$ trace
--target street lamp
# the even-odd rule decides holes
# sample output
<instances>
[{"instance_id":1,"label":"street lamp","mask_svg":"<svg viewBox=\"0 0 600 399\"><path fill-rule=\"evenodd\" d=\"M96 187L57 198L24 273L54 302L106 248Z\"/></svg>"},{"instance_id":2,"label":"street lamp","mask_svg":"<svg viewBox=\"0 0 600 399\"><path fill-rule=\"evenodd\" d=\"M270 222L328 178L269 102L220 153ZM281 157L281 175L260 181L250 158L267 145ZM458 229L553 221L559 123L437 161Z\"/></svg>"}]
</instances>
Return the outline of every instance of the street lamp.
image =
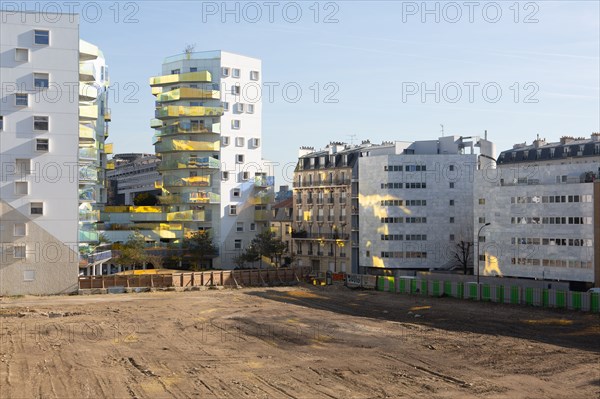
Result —
<instances>
[{"instance_id":1,"label":"street lamp","mask_svg":"<svg viewBox=\"0 0 600 399\"><path fill-rule=\"evenodd\" d=\"M488 222L481 226L478 232L477 239L477 251L476 249L477 257L477 282L478 300L479 298L479 291L480 293L479 286L480 279L479 276L480 276L479 269L480 264L479 245L479 239L481 232L485 227L490 225L491 223Z\"/></svg>"}]
</instances>

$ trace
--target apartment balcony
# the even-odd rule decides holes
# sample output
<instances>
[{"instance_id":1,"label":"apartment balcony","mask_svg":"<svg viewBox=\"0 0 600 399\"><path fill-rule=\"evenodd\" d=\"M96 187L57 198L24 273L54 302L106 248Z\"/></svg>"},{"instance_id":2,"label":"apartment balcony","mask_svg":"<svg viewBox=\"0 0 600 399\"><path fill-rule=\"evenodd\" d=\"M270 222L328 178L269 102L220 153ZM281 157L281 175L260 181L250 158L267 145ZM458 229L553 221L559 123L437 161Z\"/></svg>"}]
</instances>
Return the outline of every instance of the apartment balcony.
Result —
<instances>
[{"instance_id":1,"label":"apartment balcony","mask_svg":"<svg viewBox=\"0 0 600 399\"><path fill-rule=\"evenodd\" d=\"M208 90L193 88L181 88L162 93L157 95L156 101L161 103L168 102L183 100L190 100L211 99L220 100L220 91L216 90Z\"/></svg>"},{"instance_id":2,"label":"apartment balcony","mask_svg":"<svg viewBox=\"0 0 600 399\"><path fill-rule=\"evenodd\" d=\"M155 119L151 119L150 123L150 127L153 128L157 129L158 128L162 128L164 125L163 121L159 119L153 118Z\"/></svg>"},{"instance_id":3,"label":"apartment balcony","mask_svg":"<svg viewBox=\"0 0 600 399\"><path fill-rule=\"evenodd\" d=\"M254 219L254 220L258 222L269 221L270 219L270 211L266 210L255 210Z\"/></svg>"},{"instance_id":4,"label":"apartment balcony","mask_svg":"<svg viewBox=\"0 0 600 399\"><path fill-rule=\"evenodd\" d=\"M202 151L208 151L212 152L220 150L220 141L203 141L181 140L169 140L165 141L162 141L156 144L155 151L158 153L177 152L182 151L191 151L195 152Z\"/></svg>"},{"instance_id":5,"label":"apartment balcony","mask_svg":"<svg viewBox=\"0 0 600 399\"><path fill-rule=\"evenodd\" d=\"M203 192L195 192L184 194L183 197L186 198L188 203L201 204L219 204L221 200L221 196L215 193L202 191Z\"/></svg>"},{"instance_id":6,"label":"apartment balcony","mask_svg":"<svg viewBox=\"0 0 600 399\"><path fill-rule=\"evenodd\" d=\"M98 119L99 115L98 106L96 105L82 105L80 106L79 107L79 119L83 121L94 121Z\"/></svg>"},{"instance_id":7,"label":"apartment balcony","mask_svg":"<svg viewBox=\"0 0 600 399\"><path fill-rule=\"evenodd\" d=\"M253 205L264 205L271 204L274 200L274 194L269 192L270 193L257 193L252 200Z\"/></svg>"},{"instance_id":8,"label":"apartment balcony","mask_svg":"<svg viewBox=\"0 0 600 399\"><path fill-rule=\"evenodd\" d=\"M164 119L172 118L189 117L199 117L212 116L219 117L223 115L223 108L221 107L188 106L167 106L163 107L160 107L155 110L155 118Z\"/></svg>"},{"instance_id":9,"label":"apartment balcony","mask_svg":"<svg viewBox=\"0 0 600 399\"><path fill-rule=\"evenodd\" d=\"M208 187L211 185L211 181L210 176L198 176L179 178L172 176L164 176L163 185L166 187Z\"/></svg>"},{"instance_id":10,"label":"apartment balcony","mask_svg":"<svg viewBox=\"0 0 600 399\"><path fill-rule=\"evenodd\" d=\"M327 180L305 181L299 182L294 180L293 187L296 188L322 187L348 186L352 183L350 179L333 179L331 180Z\"/></svg>"},{"instance_id":11,"label":"apartment balcony","mask_svg":"<svg viewBox=\"0 0 600 399\"><path fill-rule=\"evenodd\" d=\"M79 182L81 183L90 182L94 183L98 181L98 171L96 167L89 165L82 165L84 166L79 166Z\"/></svg>"},{"instance_id":12,"label":"apartment balcony","mask_svg":"<svg viewBox=\"0 0 600 399\"><path fill-rule=\"evenodd\" d=\"M168 222L174 221L189 222L207 222L211 221L210 213L205 211L189 210L190 211L172 212L166 214Z\"/></svg>"},{"instance_id":13,"label":"apartment balcony","mask_svg":"<svg viewBox=\"0 0 600 399\"><path fill-rule=\"evenodd\" d=\"M99 239L99 235L98 231L90 230L79 230L79 241L80 243L87 242L97 242Z\"/></svg>"},{"instance_id":14,"label":"apartment balcony","mask_svg":"<svg viewBox=\"0 0 600 399\"><path fill-rule=\"evenodd\" d=\"M274 186L274 177L272 176L256 176L254 179L254 186L257 187L270 187Z\"/></svg>"},{"instance_id":15,"label":"apartment balcony","mask_svg":"<svg viewBox=\"0 0 600 399\"><path fill-rule=\"evenodd\" d=\"M220 123L214 123L210 126L206 126L202 123L198 124L193 124L190 122L179 122L167 126L163 126L161 120L155 119L160 122L159 128L162 127L161 131L158 134L158 136L163 136L181 134L221 134L221 127Z\"/></svg>"},{"instance_id":16,"label":"apartment balcony","mask_svg":"<svg viewBox=\"0 0 600 399\"><path fill-rule=\"evenodd\" d=\"M178 83L212 83L212 77L210 71L201 71L199 72L192 72L180 74L175 74L152 77L149 80L150 86L154 87L158 86L162 86L171 85Z\"/></svg>"},{"instance_id":17,"label":"apartment balcony","mask_svg":"<svg viewBox=\"0 0 600 399\"><path fill-rule=\"evenodd\" d=\"M91 187L87 188L83 188L78 190L79 194L79 201L84 202L96 202L97 198L97 193L95 189Z\"/></svg>"},{"instance_id":18,"label":"apartment balcony","mask_svg":"<svg viewBox=\"0 0 600 399\"><path fill-rule=\"evenodd\" d=\"M115 164L114 160L109 160L111 161L107 161L106 168L106 170L114 170L115 168Z\"/></svg>"},{"instance_id":19,"label":"apartment balcony","mask_svg":"<svg viewBox=\"0 0 600 399\"><path fill-rule=\"evenodd\" d=\"M99 93L98 92L98 88L95 86L90 84L80 83L79 86L79 101L93 101L97 99Z\"/></svg>"},{"instance_id":20,"label":"apartment balcony","mask_svg":"<svg viewBox=\"0 0 600 399\"><path fill-rule=\"evenodd\" d=\"M95 143L96 134L96 130L95 129L88 126L82 125L80 123L79 128L79 142L82 143L91 144Z\"/></svg>"},{"instance_id":21,"label":"apartment balcony","mask_svg":"<svg viewBox=\"0 0 600 399\"><path fill-rule=\"evenodd\" d=\"M99 55L99 48L96 46L83 40L79 40L79 61L87 61L97 59Z\"/></svg>"},{"instance_id":22,"label":"apartment balcony","mask_svg":"<svg viewBox=\"0 0 600 399\"><path fill-rule=\"evenodd\" d=\"M82 147L84 148L79 148L79 159L82 160L97 160L98 154L98 150L94 147Z\"/></svg>"},{"instance_id":23,"label":"apartment balcony","mask_svg":"<svg viewBox=\"0 0 600 399\"><path fill-rule=\"evenodd\" d=\"M93 64L84 63L80 63L79 66L79 81L82 82L91 82L95 81L95 68Z\"/></svg>"},{"instance_id":24,"label":"apartment balcony","mask_svg":"<svg viewBox=\"0 0 600 399\"><path fill-rule=\"evenodd\" d=\"M104 153L108 155L111 154L113 154L113 150L114 144L112 143L106 143L104 146Z\"/></svg>"},{"instance_id":25,"label":"apartment balcony","mask_svg":"<svg viewBox=\"0 0 600 399\"><path fill-rule=\"evenodd\" d=\"M165 161L164 159L158 167L159 171L173 170L184 169L213 169L217 170L220 169L221 165L220 161L212 157L203 157L205 158L194 159L190 159L184 162L176 161L175 160L169 161Z\"/></svg>"},{"instance_id":26,"label":"apartment balcony","mask_svg":"<svg viewBox=\"0 0 600 399\"><path fill-rule=\"evenodd\" d=\"M98 211L84 210L86 211L80 210L79 213L78 220L81 222L96 222L100 220L100 212Z\"/></svg>"}]
</instances>

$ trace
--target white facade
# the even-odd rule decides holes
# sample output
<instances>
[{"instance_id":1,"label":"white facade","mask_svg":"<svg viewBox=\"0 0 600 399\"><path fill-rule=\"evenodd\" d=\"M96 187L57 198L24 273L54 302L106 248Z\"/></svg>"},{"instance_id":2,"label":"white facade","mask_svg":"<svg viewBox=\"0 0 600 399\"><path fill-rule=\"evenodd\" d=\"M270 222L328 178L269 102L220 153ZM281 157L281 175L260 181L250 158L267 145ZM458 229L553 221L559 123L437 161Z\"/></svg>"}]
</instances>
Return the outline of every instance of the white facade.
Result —
<instances>
[{"instance_id":1,"label":"white facade","mask_svg":"<svg viewBox=\"0 0 600 399\"><path fill-rule=\"evenodd\" d=\"M359 256L359 272L378 273L378 269L404 273L433 269L450 269L458 266L454 254L458 241L472 242L473 232L473 211L472 202L476 172L481 164L487 165L494 155L494 145L486 139L453 137L443 137L436 140L409 143L397 141L394 154L364 157L359 159L359 229L360 233ZM476 154L473 147L480 147L480 153Z\"/></svg>"},{"instance_id":2,"label":"white facade","mask_svg":"<svg viewBox=\"0 0 600 399\"><path fill-rule=\"evenodd\" d=\"M487 275L591 283L598 278L598 263L595 257L595 227L598 222L593 203L598 201L595 191L600 183L596 182L600 165L600 142L597 135L590 139L548 144L538 139L532 146L517 145L513 150L503 152L500 156L497 170L482 170L477 178L477 187L474 198L475 226L483 218L491 224L483 229L480 241L480 274ZM521 159L525 151L527 159ZM579 152L580 145L585 147Z\"/></svg>"},{"instance_id":3,"label":"white facade","mask_svg":"<svg viewBox=\"0 0 600 399\"><path fill-rule=\"evenodd\" d=\"M202 210L206 216L205 220L194 222L185 221L186 231L210 228L215 241L220 250L220 256L213 260L213 267L234 267L233 258L243 251L257 232L268 220L267 204L273 184L271 171L265 169L262 157L262 100L254 93L260 93L262 78L261 60L222 51L211 51L185 54L166 58L162 67L162 78L172 79L168 76L181 75L181 79L174 78L175 82L171 85L162 84L158 98L157 110L168 106L187 107L176 121L156 113L162 122L161 129L185 123L189 125L195 121L210 131L203 137L177 133L176 139L194 141L188 148L172 144L174 135L162 136L157 143L156 152L162 155L163 187L172 194L185 195L207 192L214 197L200 207L185 201L175 204L173 211ZM183 88L209 90L214 92L201 98L184 98L184 92L176 93L177 99L168 96ZM200 187L175 187L173 182L189 181L207 175L206 185ZM189 163L194 159L207 157L221 167L210 167L206 171ZM187 81L184 74L209 71L209 82ZM171 166L176 163L184 166L176 168ZM155 85L161 85L159 80L153 80ZM199 145L200 141L209 145ZM199 113L207 116L194 116Z\"/></svg>"},{"instance_id":4,"label":"white facade","mask_svg":"<svg viewBox=\"0 0 600 399\"><path fill-rule=\"evenodd\" d=\"M1 119L0 142L0 163L2 170L0 187L0 295L67 293L77 289L78 247L78 166L79 117L77 95L79 76L79 27L77 15L62 15L50 24L32 13L9 13L0 11L0 52L2 56L0 63L0 115Z\"/></svg>"}]
</instances>

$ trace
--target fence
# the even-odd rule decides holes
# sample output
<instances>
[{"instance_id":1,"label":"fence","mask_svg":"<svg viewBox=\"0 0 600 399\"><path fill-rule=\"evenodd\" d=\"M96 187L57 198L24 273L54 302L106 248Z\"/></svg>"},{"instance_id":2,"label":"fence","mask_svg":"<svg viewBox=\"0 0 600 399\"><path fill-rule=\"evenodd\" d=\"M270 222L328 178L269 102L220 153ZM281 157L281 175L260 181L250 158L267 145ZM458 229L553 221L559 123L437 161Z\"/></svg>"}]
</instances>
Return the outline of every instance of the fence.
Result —
<instances>
[{"instance_id":1,"label":"fence","mask_svg":"<svg viewBox=\"0 0 600 399\"><path fill-rule=\"evenodd\" d=\"M435 296L444 296L501 303L537 306L596 312L600 312L600 294L596 293L514 286L508 285L483 283L478 285L474 282L462 282L438 280L427 280L405 277L377 276L376 289L380 291ZM357 286L356 281L363 281L355 275L349 275L347 279L349 286ZM364 288L374 288L367 284Z\"/></svg>"},{"instance_id":2,"label":"fence","mask_svg":"<svg viewBox=\"0 0 600 399\"><path fill-rule=\"evenodd\" d=\"M197 272L178 272L167 274L110 275L106 276L79 276L79 289L97 289L117 287L138 288L142 287L157 288L180 287L199 287L222 286L227 287L280 285L293 283L303 279L310 272L310 268L300 268L261 269L251 270L232 270Z\"/></svg>"}]
</instances>

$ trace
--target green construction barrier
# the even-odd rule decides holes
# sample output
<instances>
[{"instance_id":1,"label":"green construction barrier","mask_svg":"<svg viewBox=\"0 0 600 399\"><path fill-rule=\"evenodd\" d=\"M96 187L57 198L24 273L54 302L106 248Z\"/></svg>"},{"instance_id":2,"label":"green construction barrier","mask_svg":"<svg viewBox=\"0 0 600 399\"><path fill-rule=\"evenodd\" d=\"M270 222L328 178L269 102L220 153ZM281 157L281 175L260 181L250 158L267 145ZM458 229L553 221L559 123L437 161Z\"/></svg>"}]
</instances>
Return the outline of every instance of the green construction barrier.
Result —
<instances>
[{"instance_id":1,"label":"green construction barrier","mask_svg":"<svg viewBox=\"0 0 600 399\"><path fill-rule=\"evenodd\" d=\"M555 303L557 308L566 308L566 292L562 291L557 291L555 295L556 300Z\"/></svg>"},{"instance_id":2,"label":"green construction barrier","mask_svg":"<svg viewBox=\"0 0 600 399\"><path fill-rule=\"evenodd\" d=\"M413 279L412 281L411 279L411 291L409 292L413 293L417 293L417 281Z\"/></svg>"},{"instance_id":3,"label":"green construction barrier","mask_svg":"<svg viewBox=\"0 0 600 399\"><path fill-rule=\"evenodd\" d=\"M534 301L534 293L533 288L528 287L526 288L525 289L525 303L528 305L533 305Z\"/></svg>"},{"instance_id":4,"label":"green construction barrier","mask_svg":"<svg viewBox=\"0 0 600 399\"><path fill-rule=\"evenodd\" d=\"M475 284L469 284L469 290L468 295L469 293L469 299L472 299L476 300L477 298L477 285Z\"/></svg>"},{"instance_id":5,"label":"green construction barrier","mask_svg":"<svg viewBox=\"0 0 600 399\"><path fill-rule=\"evenodd\" d=\"M464 283L462 282L457 282L457 290L456 297L459 298L463 298L464 296Z\"/></svg>"},{"instance_id":6,"label":"green construction barrier","mask_svg":"<svg viewBox=\"0 0 600 399\"><path fill-rule=\"evenodd\" d=\"M592 293L590 296L590 310L593 312L600 312L600 294L598 293Z\"/></svg>"},{"instance_id":7,"label":"green construction barrier","mask_svg":"<svg viewBox=\"0 0 600 399\"><path fill-rule=\"evenodd\" d=\"M545 307L549 307L549 294L548 289L543 289L542 292L542 306Z\"/></svg>"},{"instance_id":8,"label":"green construction barrier","mask_svg":"<svg viewBox=\"0 0 600 399\"><path fill-rule=\"evenodd\" d=\"M501 303L505 302L504 301L504 286L496 286L496 302Z\"/></svg>"},{"instance_id":9,"label":"green construction barrier","mask_svg":"<svg viewBox=\"0 0 600 399\"><path fill-rule=\"evenodd\" d=\"M581 310L582 308L582 293L580 292L572 292L571 297L571 301L572 309L577 310Z\"/></svg>"},{"instance_id":10,"label":"green construction barrier","mask_svg":"<svg viewBox=\"0 0 600 399\"><path fill-rule=\"evenodd\" d=\"M510 287L510 303L513 304L519 304L519 287Z\"/></svg>"},{"instance_id":11,"label":"green construction barrier","mask_svg":"<svg viewBox=\"0 0 600 399\"><path fill-rule=\"evenodd\" d=\"M443 293L448 296L453 296L452 293L452 283L448 281L445 281L443 285Z\"/></svg>"},{"instance_id":12,"label":"green construction barrier","mask_svg":"<svg viewBox=\"0 0 600 399\"><path fill-rule=\"evenodd\" d=\"M485 301L491 301L491 287L488 285L483 285L482 288L482 295L481 299Z\"/></svg>"},{"instance_id":13,"label":"green construction barrier","mask_svg":"<svg viewBox=\"0 0 600 399\"><path fill-rule=\"evenodd\" d=\"M432 284L432 292L433 296L439 296L441 295L440 288L440 281L433 281Z\"/></svg>"},{"instance_id":14,"label":"green construction barrier","mask_svg":"<svg viewBox=\"0 0 600 399\"><path fill-rule=\"evenodd\" d=\"M420 293L424 295L426 295L428 292L428 281L426 280L421 280L421 288Z\"/></svg>"},{"instance_id":15,"label":"green construction barrier","mask_svg":"<svg viewBox=\"0 0 600 399\"><path fill-rule=\"evenodd\" d=\"M377 290L380 291L384 291L384 278L381 276L377 276Z\"/></svg>"},{"instance_id":16,"label":"green construction barrier","mask_svg":"<svg viewBox=\"0 0 600 399\"><path fill-rule=\"evenodd\" d=\"M399 288L400 292L405 293L406 291L406 281L408 280L400 278L402 279L399 280Z\"/></svg>"}]
</instances>

